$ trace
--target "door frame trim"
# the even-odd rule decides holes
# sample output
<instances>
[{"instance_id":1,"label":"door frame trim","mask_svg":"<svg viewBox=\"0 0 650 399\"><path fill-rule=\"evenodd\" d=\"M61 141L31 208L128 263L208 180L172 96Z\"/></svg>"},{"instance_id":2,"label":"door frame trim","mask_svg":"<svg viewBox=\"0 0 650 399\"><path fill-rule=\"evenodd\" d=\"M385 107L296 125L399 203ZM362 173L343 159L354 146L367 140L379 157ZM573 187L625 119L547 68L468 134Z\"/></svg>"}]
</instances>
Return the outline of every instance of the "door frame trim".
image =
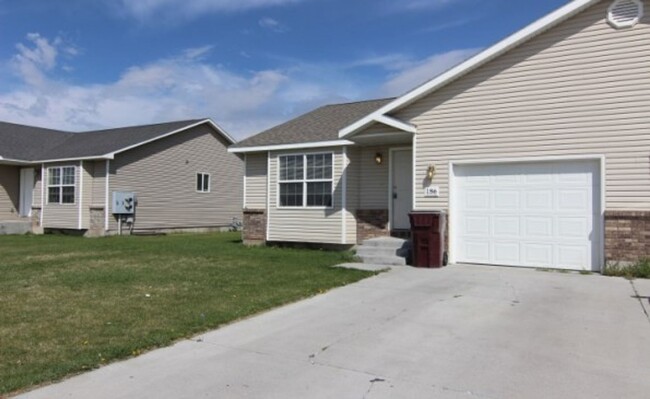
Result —
<instances>
[{"instance_id":1,"label":"door frame trim","mask_svg":"<svg viewBox=\"0 0 650 399\"><path fill-rule=\"evenodd\" d=\"M394 152L401 151L412 151L412 159L414 159L414 152L412 147L393 147L389 148L389 152L388 191L388 230L392 232L393 224L393 187L393 162ZM413 181L412 193L415 199L415 186Z\"/></svg>"},{"instance_id":2,"label":"door frame trim","mask_svg":"<svg viewBox=\"0 0 650 399\"><path fill-rule=\"evenodd\" d=\"M491 158L449 161L448 174L449 190L448 207L449 217L450 221L448 227L449 252L448 257L450 265L456 263L457 244L455 238L455 224L457 219L455 214L456 210L454 204L456 197L455 171L454 166L477 165L484 164L489 165L498 164L559 162L580 161L594 161L599 162L600 184L600 207L599 211L600 215L599 225L600 231L599 250L597 251L599 258L597 263L602 268L594 272L603 272L605 268L605 224L607 168L606 156L602 154L590 154L586 155L552 156L524 157L502 158Z\"/></svg>"}]
</instances>

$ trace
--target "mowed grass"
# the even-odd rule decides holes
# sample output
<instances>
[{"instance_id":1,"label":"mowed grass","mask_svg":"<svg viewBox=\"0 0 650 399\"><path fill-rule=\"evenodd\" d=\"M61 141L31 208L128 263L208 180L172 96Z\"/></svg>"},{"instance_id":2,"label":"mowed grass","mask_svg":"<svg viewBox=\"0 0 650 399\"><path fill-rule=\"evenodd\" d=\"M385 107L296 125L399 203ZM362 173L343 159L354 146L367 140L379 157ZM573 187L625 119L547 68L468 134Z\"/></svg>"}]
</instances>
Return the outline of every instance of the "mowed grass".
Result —
<instances>
[{"instance_id":1,"label":"mowed grass","mask_svg":"<svg viewBox=\"0 0 650 399\"><path fill-rule=\"evenodd\" d=\"M240 243L238 233L197 235L174 235L159 237L117 237L98 239L58 236L42 236L0 237L0 395L58 379L71 374L95 368L110 361L137 355L145 350L168 345L178 339L196 334L274 307L318 294L372 275L366 272L329 268L333 265L352 259L349 253L273 248L246 248Z\"/></svg>"}]
</instances>

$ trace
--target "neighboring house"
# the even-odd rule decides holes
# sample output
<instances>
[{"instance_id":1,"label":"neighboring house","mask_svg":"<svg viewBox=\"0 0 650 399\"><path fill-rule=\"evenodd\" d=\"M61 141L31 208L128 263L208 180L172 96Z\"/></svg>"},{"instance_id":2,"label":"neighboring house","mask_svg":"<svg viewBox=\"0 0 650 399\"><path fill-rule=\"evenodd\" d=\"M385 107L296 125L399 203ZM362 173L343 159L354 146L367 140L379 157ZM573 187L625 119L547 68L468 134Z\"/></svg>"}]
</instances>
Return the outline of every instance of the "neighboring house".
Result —
<instances>
[{"instance_id":1,"label":"neighboring house","mask_svg":"<svg viewBox=\"0 0 650 399\"><path fill-rule=\"evenodd\" d=\"M441 210L449 213L448 240L450 261L501 265L598 270L607 262L632 262L650 254L650 20L647 14L650 0L576 0L399 98L325 107L232 146L230 151L245 154L245 240L355 245L367 239L409 229L408 213L412 210Z\"/></svg>"},{"instance_id":2,"label":"neighboring house","mask_svg":"<svg viewBox=\"0 0 650 399\"><path fill-rule=\"evenodd\" d=\"M114 192L134 192L137 197L134 231L178 230L223 228L230 225L235 217L241 218L243 164L241 157L227 152L227 147L235 142L228 134L210 120L205 119L78 133L70 133L0 122L0 223L24 220L32 220L35 233L45 230L73 230L92 236L115 234L118 227L112 204Z\"/></svg>"}]
</instances>

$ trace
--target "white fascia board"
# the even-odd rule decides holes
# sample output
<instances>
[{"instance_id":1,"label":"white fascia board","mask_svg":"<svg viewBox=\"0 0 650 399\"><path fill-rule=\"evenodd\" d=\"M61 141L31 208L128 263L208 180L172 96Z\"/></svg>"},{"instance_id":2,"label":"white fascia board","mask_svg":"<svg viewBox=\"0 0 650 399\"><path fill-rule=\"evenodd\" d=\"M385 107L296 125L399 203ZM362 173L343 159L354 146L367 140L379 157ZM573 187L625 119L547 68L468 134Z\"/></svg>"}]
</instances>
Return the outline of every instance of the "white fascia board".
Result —
<instances>
[{"instance_id":1,"label":"white fascia board","mask_svg":"<svg viewBox=\"0 0 650 399\"><path fill-rule=\"evenodd\" d=\"M601 0L575 0L496 44L455 67L424 84L405 94L376 111L351 125L339 131L339 138L345 138L353 134L377 121L377 118L401 108L429 94L490 61L569 18Z\"/></svg>"},{"instance_id":2,"label":"white fascia board","mask_svg":"<svg viewBox=\"0 0 650 399\"><path fill-rule=\"evenodd\" d=\"M141 146L176 134L183 132L206 123L214 129L225 138L232 144L236 144L238 142L228 134L220 127L210 119L206 119L173 131L164 134L148 140L123 148L106 155L112 157L108 159L113 159L115 155Z\"/></svg>"},{"instance_id":3,"label":"white fascia board","mask_svg":"<svg viewBox=\"0 0 650 399\"><path fill-rule=\"evenodd\" d=\"M305 149L327 147L335 147L356 145L354 142L346 140L334 140L332 141L328 141L304 143L290 144L274 145L253 147L233 148L229 148L227 152L234 153L245 153L260 152L282 150Z\"/></svg>"},{"instance_id":4,"label":"white fascia board","mask_svg":"<svg viewBox=\"0 0 650 399\"><path fill-rule=\"evenodd\" d=\"M415 134L417 133L417 129L415 125L404 122L389 116L383 115L375 117L375 121L395 128L406 132Z\"/></svg>"}]
</instances>

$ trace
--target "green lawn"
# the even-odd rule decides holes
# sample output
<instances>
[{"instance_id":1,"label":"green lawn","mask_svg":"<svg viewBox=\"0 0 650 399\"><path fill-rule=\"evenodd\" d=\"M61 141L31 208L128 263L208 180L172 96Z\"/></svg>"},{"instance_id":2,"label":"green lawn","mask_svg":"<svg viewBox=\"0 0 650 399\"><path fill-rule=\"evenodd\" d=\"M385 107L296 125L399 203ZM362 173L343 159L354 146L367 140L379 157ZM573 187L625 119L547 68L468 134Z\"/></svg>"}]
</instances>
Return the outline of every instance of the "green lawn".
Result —
<instances>
[{"instance_id":1,"label":"green lawn","mask_svg":"<svg viewBox=\"0 0 650 399\"><path fill-rule=\"evenodd\" d=\"M174 235L158 237L117 237L98 239L58 236L42 236L0 237L0 395L97 367L109 361L136 355L144 350L167 345L174 341L274 307L304 298L368 277L371 273L328 267L351 259L350 253L271 248L246 248L240 243L238 233L199 235Z\"/></svg>"}]
</instances>

